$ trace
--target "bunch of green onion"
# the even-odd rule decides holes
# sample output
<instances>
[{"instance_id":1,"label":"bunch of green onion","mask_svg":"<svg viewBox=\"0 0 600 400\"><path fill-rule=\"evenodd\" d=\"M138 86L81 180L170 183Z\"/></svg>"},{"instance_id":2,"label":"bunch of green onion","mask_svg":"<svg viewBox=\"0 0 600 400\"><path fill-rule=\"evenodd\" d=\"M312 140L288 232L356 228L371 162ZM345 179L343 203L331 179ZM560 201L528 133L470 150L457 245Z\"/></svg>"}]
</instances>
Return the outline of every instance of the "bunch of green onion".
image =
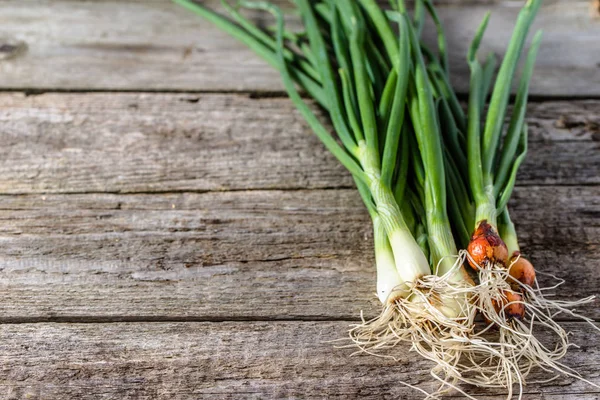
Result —
<instances>
[{"instance_id":1,"label":"bunch of green onion","mask_svg":"<svg viewBox=\"0 0 600 400\"><path fill-rule=\"evenodd\" d=\"M588 302L591 298L572 304L553 302L542 297L532 266L521 256L515 229L506 207L527 148L527 127L525 120L528 90L541 35L536 34L527 56L508 126L504 127L512 80L527 38L528 31L542 0L528 0L522 9L505 56L496 77L496 57L490 54L482 66L476 56L490 15L485 18L472 43L467 58L471 71L468 107L466 113L450 83L450 74L444 30L431 0L416 0L414 13L409 15L403 0L392 0L386 10L374 0L294 0L296 12L301 15L304 30L297 32L285 29L281 8L269 2L239 1L235 7L222 0L228 19L189 0L174 0L243 42L280 72L289 96L316 135L352 176L372 220L377 277L377 295L384 307L380 316L351 327L350 337L361 351L388 356L399 342L409 342L413 350L435 363L430 374L442 383L434 396L453 388L461 391L457 381L485 387L506 387L511 395L513 383L521 386L532 367L551 368L576 377L576 373L558 362L569 346L566 333L553 319L557 312L570 312L569 306ZM269 11L276 19L276 28L261 29L239 11L241 7ZM420 40L426 14L432 18L437 34L437 49L432 50ZM303 97L297 86L327 112L334 130L330 132ZM540 326L553 332L558 339L555 348L545 347L536 339L533 330ZM465 266L470 264L476 271L469 274ZM485 108L490 90L491 96L487 113ZM485 322L478 322L479 313Z\"/></svg>"}]
</instances>

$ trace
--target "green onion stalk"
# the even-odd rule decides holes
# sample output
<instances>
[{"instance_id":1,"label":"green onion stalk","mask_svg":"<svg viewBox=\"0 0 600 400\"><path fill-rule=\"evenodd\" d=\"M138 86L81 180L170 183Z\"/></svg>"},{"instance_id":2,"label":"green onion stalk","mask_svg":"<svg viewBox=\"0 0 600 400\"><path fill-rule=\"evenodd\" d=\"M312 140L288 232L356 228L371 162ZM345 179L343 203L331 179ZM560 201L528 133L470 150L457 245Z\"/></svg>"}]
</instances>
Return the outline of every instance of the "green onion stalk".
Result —
<instances>
[{"instance_id":1,"label":"green onion stalk","mask_svg":"<svg viewBox=\"0 0 600 400\"><path fill-rule=\"evenodd\" d=\"M492 92L487 115L483 119L483 107L491 76L484 76L484 70L477 58L477 52L489 19L489 13L480 26L469 50L467 59L471 72L468 112L467 141L468 178L471 195L475 204L474 228L468 247L471 266L476 270L494 265L507 265L509 253L506 243L500 236L498 226L498 216L503 214L514 187L517 171L527 152L527 129L525 117L529 84L541 38L541 31L536 34L529 52L521 79L514 109L505 137L501 141L504 123L512 82L520 56L524 46L529 28L541 4L541 0L529 0L519 15L516 27L501 66ZM507 310L512 317L522 317L524 308L517 302ZM536 273L531 268L524 280L532 283ZM513 248L513 256L519 256L519 248ZM510 244L514 246L517 241L511 240Z\"/></svg>"},{"instance_id":2,"label":"green onion stalk","mask_svg":"<svg viewBox=\"0 0 600 400\"><path fill-rule=\"evenodd\" d=\"M541 38L541 31L533 37L522 71L512 112L505 128L505 123L512 80L532 22L541 4L541 0L529 0L520 12L514 32L494 83L495 57L489 55L484 66L479 63L478 50L489 19L489 13L483 20L472 42L467 57L471 73L466 128L466 142L447 143L446 162L450 165L459 165L467 161L467 177L462 176L457 169L450 168L447 179L453 198L464 204L463 211L457 210L450 215L457 241L466 245L469 265L479 273L474 298L478 309L487 323L485 328L473 336L488 335L487 342L499 352L487 365L481 364L480 374L469 382L476 385L494 383L508 388L511 397L513 384L519 384L519 395L530 371L535 367L557 371L593 384L559 361L571 345L566 331L555 320L557 315L563 313L585 320L598 329L590 319L575 313L572 309L592 301L591 297L572 302L557 301L547 298L538 284L532 264L521 255L516 229L507 207L516 181L517 172L527 153L528 128L525 119L529 87ZM443 136L452 139L461 120L449 112L448 95L439 89L440 98L439 117L445 121ZM430 75L439 88L443 88L443 82L433 73L439 69L434 60ZM555 339L551 346L543 345L538 339L541 332ZM490 89L492 90L487 113L483 113ZM464 227L473 229L471 236L467 241ZM489 337L491 327L497 328L494 340ZM482 382L482 376L488 377Z\"/></svg>"},{"instance_id":3,"label":"green onion stalk","mask_svg":"<svg viewBox=\"0 0 600 400\"><path fill-rule=\"evenodd\" d=\"M478 60L478 50L489 20L488 13L476 33L468 52L467 59L471 72L467 118L467 134L465 150L468 167L467 185L474 205L474 217L468 221L474 224L472 234L467 246L469 265L479 273L479 287L487 289L487 297L481 293L478 297L484 318L496 322L498 315L505 326L508 320L523 320L526 308L520 291L512 289L510 283L531 286L535 280L535 272L532 265L521 258L515 230L506 208L514 186L518 169L524 158L527 150L527 128L525 117L529 84L541 38L541 31L536 34L531 45L519 86L514 109L504 137L502 135L513 77L532 22L542 0L529 0L520 12L515 29L492 90L489 107L485 116L483 111L488 91L492 84L493 74L489 74ZM522 261L509 263L509 250L507 243L511 246L512 256ZM500 215L502 220L502 232L506 241L501 237L498 220ZM500 275L507 278L503 281L494 278ZM519 277L520 281L511 276L510 272ZM522 270L516 275L517 267Z\"/></svg>"}]
</instances>

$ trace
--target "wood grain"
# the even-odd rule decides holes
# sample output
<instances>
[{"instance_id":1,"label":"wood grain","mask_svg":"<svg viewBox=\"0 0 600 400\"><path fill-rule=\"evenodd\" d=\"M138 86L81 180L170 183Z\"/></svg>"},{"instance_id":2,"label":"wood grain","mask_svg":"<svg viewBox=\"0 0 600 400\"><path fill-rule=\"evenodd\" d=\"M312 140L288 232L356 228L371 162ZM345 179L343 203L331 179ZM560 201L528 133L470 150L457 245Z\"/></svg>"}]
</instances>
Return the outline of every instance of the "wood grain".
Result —
<instances>
[{"instance_id":1,"label":"wood grain","mask_svg":"<svg viewBox=\"0 0 600 400\"><path fill-rule=\"evenodd\" d=\"M427 372L431 365L401 347L393 353L401 357L401 362L364 355L351 356L353 349L336 349L326 341L344 337L349 322L294 322L154 323L74 324L44 324L0 325L0 390L10 399L30 398L35 399L110 398L126 399L271 398L387 398L420 399L423 395L398 383L402 380L431 391L435 387ZM564 359L567 365L575 366L587 379L599 384L599 364L591 361L599 356L600 337L584 325L568 324L567 328L573 332L573 341L585 344L581 349L575 349ZM527 399L558 399L559 395L592 400L595 388L571 378L560 378L550 383L540 384L531 383L525 389ZM489 395L483 399L497 398L489 391L467 388L471 394ZM550 378L551 373L532 373L531 381Z\"/></svg>"},{"instance_id":2,"label":"wood grain","mask_svg":"<svg viewBox=\"0 0 600 400\"><path fill-rule=\"evenodd\" d=\"M215 28L167 0L138 1L104 0L100 1L68 0L3 1L0 19L0 88L47 90L53 89L227 91L282 91L282 86L277 73L241 44ZM546 96L600 96L600 21L591 12L589 0L546 0L533 29L544 29L544 40L532 85L532 94ZM480 54L488 51L503 54L513 27L520 4L510 0L454 0L439 2L439 12L447 31L450 58L457 87L463 92L469 82L465 61L466 49L484 13L489 10L493 16ZM218 0L205 0L203 4L215 10L222 10ZM434 31L430 27L425 30L427 40L433 42ZM253 12L252 18L270 24L264 17ZM298 22L290 19L290 26L297 26Z\"/></svg>"},{"instance_id":3,"label":"wood grain","mask_svg":"<svg viewBox=\"0 0 600 400\"><path fill-rule=\"evenodd\" d=\"M353 187L351 178L308 128L289 100L282 98L253 99L246 95L224 94L201 94L197 95L106 93L24 95L20 93L0 93L0 142L0 193L10 194L33 193L85 193L89 192L132 193L144 192L279 189L344 188ZM568 185L600 183L599 118L600 101L560 102L533 103L530 110L531 142L528 158L520 171L519 184L551 184Z\"/></svg>"},{"instance_id":4,"label":"wood grain","mask_svg":"<svg viewBox=\"0 0 600 400\"><path fill-rule=\"evenodd\" d=\"M252 191L137 195L95 194L0 196L0 214L3 230L0 241L0 322L106 320L130 320L325 319L357 319L361 309L373 317L381 309L374 295L375 278L370 220L355 190ZM600 286L598 249L600 234L600 187L521 187L516 190L513 209L524 251L542 272L554 274L567 281L558 292L560 298L572 300L595 294ZM588 316L600 317L597 302L581 308ZM539 277L544 285L555 281L547 277Z\"/></svg>"}]
</instances>

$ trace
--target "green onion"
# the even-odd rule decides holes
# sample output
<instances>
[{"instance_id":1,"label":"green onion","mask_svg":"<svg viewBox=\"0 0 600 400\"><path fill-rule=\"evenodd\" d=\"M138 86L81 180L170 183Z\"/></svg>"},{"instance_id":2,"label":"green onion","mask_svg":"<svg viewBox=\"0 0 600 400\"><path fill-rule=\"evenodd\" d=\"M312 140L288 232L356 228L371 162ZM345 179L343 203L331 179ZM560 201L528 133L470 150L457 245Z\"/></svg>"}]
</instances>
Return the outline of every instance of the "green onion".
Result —
<instances>
[{"instance_id":1,"label":"green onion","mask_svg":"<svg viewBox=\"0 0 600 400\"><path fill-rule=\"evenodd\" d=\"M485 15L466 56L471 70L468 109L465 114L451 85L447 44L441 20L431 0L417 0L413 17L408 14L403 0L391 0L391 10L383 10L375 0L295 0L296 12L300 15L305 31L294 33L285 29L282 11L269 1L239 1L235 8L223 1L231 21L189 0L174 0L244 43L279 71L289 98L323 144L350 173L372 222L377 296L382 304L381 315L351 327L350 338L360 349L372 353L385 353L400 342L409 343L412 349L435 364L431 372L442 384L434 396L458 387L458 382L485 387L505 387L510 393L514 382L522 384L533 365L565 371L557 361L569 346L565 332L553 319L550 309L567 312L562 303L549 301L519 274L533 271L521 256L516 231L507 208L516 180L517 172L527 152L527 127L525 116L529 88L541 35L535 36L526 61L506 135L502 135L512 79L534 17L542 0L528 0L522 11L495 81L496 56L490 54L482 67L477 55L490 15ZM239 12L238 7L269 11L276 19L275 29L262 30ZM555 351L547 350L535 337L533 330L536 321L556 334L559 342ZM426 16L432 17L437 33L437 54L420 40ZM331 132L313 111L315 106L300 96L301 89L328 114L334 128ZM490 340L485 336L493 323L499 328L500 338ZM491 325L479 331L475 320L478 311ZM466 260L478 271L475 283L464 267ZM491 88L492 92L488 113L483 112ZM532 322L524 322L526 308Z\"/></svg>"}]
</instances>

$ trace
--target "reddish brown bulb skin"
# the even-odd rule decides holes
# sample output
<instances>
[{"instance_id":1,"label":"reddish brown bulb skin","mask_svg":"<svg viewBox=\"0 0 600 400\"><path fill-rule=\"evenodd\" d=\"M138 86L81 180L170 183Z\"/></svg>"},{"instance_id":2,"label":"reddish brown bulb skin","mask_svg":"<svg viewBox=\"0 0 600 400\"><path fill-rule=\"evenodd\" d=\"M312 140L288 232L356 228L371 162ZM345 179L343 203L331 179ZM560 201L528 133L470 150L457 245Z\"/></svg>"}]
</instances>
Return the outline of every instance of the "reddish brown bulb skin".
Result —
<instances>
[{"instance_id":1,"label":"reddish brown bulb skin","mask_svg":"<svg viewBox=\"0 0 600 400\"><path fill-rule=\"evenodd\" d=\"M489 243L486 237L482 236L478 237L472 237L467 249L471 257L469 260L469 264L474 270L478 270L480 266L485 266L487 262L493 255L493 251L490 247Z\"/></svg>"},{"instance_id":2,"label":"reddish brown bulb skin","mask_svg":"<svg viewBox=\"0 0 600 400\"><path fill-rule=\"evenodd\" d=\"M485 220L482 220L479 224L472 236L467 249L472 259L468 261L472 268L477 270L481 267L484 267L491 263L500 263L505 266L508 255L508 250L504 242L493 227Z\"/></svg>"},{"instance_id":3,"label":"reddish brown bulb skin","mask_svg":"<svg viewBox=\"0 0 600 400\"><path fill-rule=\"evenodd\" d=\"M493 301L493 306L497 313L499 313L504 309L504 313L508 319L523 319L525 312L525 306L522 302L522 296L515 292L506 290L501 290L502 297L502 301Z\"/></svg>"},{"instance_id":4,"label":"reddish brown bulb skin","mask_svg":"<svg viewBox=\"0 0 600 400\"><path fill-rule=\"evenodd\" d=\"M510 276L522 284L531 287L534 285L536 275L535 270L533 266L526 258L522 257L518 251L515 251L512 256L508 264L509 272L508 270ZM518 284L514 282L511 282L511 286L515 289L520 289Z\"/></svg>"}]
</instances>

